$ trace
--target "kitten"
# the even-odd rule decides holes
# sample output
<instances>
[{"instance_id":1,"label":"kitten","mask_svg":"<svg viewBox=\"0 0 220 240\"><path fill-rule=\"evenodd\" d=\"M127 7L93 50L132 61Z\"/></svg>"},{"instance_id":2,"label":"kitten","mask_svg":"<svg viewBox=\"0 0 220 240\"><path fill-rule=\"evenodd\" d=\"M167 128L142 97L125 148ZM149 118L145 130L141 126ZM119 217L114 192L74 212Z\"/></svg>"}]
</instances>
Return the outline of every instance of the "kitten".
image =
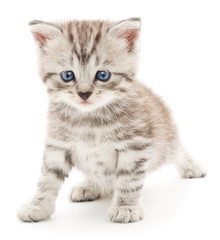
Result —
<instances>
[{"instance_id":1,"label":"kitten","mask_svg":"<svg viewBox=\"0 0 220 240\"><path fill-rule=\"evenodd\" d=\"M70 199L74 202L88 201L113 194L112 204L109 210L109 219L114 222L134 222L143 218L143 212L140 203L140 199L145 175L167 162L172 162L177 168L181 176L185 178L204 177L205 172L185 151L180 143L175 125L172 120L169 111L162 101L149 89L136 80L136 75L138 51L138 41L140 32L141 22L139 18L133 18L119 22L99 21L73 21L62 23L49 23L41 21L31 21L30 27L39 49L40 75L48 90L50 103L48 121L48 128L41 174L38 182L36 194L32 200L19 209L18 216L22 221L32 222L39 221L49 218L54 211L56 199L61 186L73 166L86 173L87 178L83 183L73 188Z\"/></svg>"}]
</instances>

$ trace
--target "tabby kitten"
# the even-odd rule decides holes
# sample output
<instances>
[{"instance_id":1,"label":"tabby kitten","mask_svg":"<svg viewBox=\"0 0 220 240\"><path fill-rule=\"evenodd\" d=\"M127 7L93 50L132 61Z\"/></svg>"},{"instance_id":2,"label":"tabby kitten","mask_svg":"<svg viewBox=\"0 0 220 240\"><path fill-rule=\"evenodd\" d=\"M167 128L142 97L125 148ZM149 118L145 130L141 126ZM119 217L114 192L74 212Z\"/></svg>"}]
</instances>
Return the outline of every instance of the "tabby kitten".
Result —
<instances>
[{"instance_id":1,"label":"tabby kitten","mask_svg":"<svg viewBox=\"0 0 220 240\"><path fill-rule=\"evenodd\" d=\"M205 172L184 150L179 140L176 128L171 118L169 111L162 101L149 89L136 80L136 74L138 51L138 41L140 32L141 22L139 18L133 18L119 22L99 21L77 21L50 23L41 21L30 21L30 27L39 49L40 75L48 90L50 103L48 121L48 128L41 174L38 182L36 194L32 200L19 209L18 216L22 221L32 222L39 221L49 218L54 211L56 199L61 186L73 166L86 173L87 178L83 183L73 188L70 199L74 202L88 201L113 194L112 206L109 210L109 219L114 222L134 222L143 218L143 212L140 203L140 199L145 175L165 163L170 162L174 163L183 178L205 177Z\"/></svg>"}]
</instances>

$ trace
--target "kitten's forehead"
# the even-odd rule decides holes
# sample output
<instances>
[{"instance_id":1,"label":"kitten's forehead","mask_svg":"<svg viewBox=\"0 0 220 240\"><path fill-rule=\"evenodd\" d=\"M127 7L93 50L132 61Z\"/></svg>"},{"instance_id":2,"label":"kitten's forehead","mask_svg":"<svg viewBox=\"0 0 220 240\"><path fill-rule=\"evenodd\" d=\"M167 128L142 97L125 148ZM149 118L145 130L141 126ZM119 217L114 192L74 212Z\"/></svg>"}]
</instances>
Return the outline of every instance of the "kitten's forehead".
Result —
<instances>
[{"instance_id":1,"label":"kitten's forehead","mask_svg":"<svg viewBox=\"0 0 220 240\"><path fill-rule=\"evenodd\" d=\"M98 47L106 36L110 28L113 24L112 22L96 21L72 21L67 23L66 22L66 26L61 26L65 29L68 40L71 45L72 49L71 50L73 54L77 57L81 64L85 64L88 63L92 55L97 53L97 49Z\"/></svg>"},{"instance_id":2,"label":"kitten's forehead","mask_svg":"<svg viewBox=\"0 0 220 240\"><path fill-rule=\"evenodd\" d=\"M89 43L92 39L93 40L99 41L101 36L102 32L105 33L108 31L111 24L110 22L98 21L72 21L68 23L67 24L67 29L70 42L76 41L82 46Z\"/></svg>"}]
</instances>

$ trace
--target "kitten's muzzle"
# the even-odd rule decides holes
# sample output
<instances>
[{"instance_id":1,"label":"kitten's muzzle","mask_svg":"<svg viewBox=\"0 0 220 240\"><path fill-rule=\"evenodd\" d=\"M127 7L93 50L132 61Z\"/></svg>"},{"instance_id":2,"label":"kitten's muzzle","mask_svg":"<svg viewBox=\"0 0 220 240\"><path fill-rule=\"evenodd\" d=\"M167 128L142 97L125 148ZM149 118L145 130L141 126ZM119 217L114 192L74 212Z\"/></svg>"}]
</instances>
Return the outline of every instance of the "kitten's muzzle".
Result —
<instances>
[{"instance_id":1,"label":"kitten's muzzle","mask_svg":"<svg viewBox=\"0 0 220 240\"><path fill-rule=\"evenodd\" d=\"M77 92L81 99L86 100L89 98L92 93L93 92Z\"/></svg>"}]
</instances>

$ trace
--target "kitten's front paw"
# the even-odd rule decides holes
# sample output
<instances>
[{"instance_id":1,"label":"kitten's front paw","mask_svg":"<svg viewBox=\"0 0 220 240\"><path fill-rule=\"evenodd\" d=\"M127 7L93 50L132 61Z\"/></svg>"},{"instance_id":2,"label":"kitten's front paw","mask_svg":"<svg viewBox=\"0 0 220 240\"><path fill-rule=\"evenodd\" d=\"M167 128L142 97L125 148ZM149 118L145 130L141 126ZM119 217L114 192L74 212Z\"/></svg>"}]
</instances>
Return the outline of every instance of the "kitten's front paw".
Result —
<instances>
[{"instance_id":1,"label":"kitten's front paw","mask_svg":"<svg viewBox=\"0 0 220 240\"><path fill-rule=\"evenodd\" d=\"M91 201L99 198L100 196L100 194L97 188L89 186L77 186L73 188L72 192L70 197L71 201L76 202Z\"/></svg>"},{"instance_id":2,"label":"kitten's front paw","mask_svg":"<svg viewBox=\"0 0 220 240\"><path fill-rule=\"evenodd\" d=\"M131 222L135 222L143 219L143 211L141 207L139 206L118 206L114 207L111 207L108 214L109 218L112 222L125 223Z\"/></svg>"},{"instance_id":3,"label":"kitten's front paw","mask_svg":"<svg viewBox=\"0 0 220 240\"><path fill-rule=\"evenodd\" d=\"M31 202L21 206L17 213L18 218L22 221L27 222L36 222L44 220L49 218L52 214L54 212L55 206L52 204L42 205L44 204L35 204L32 202Z\"/></svg>"},{"instance_id":4,"label":"kitten's front paw","mask_svg":"<svg viewBox=\"0 0 220 240\"><path fill-rule=\"evenodd\" d=\"M183 178L201 178L206 176L207 175L207 171L200 165L197 163L195 163L187 168L183 169L182 173L181 174Z\"/></svg>"}]
</instances>

